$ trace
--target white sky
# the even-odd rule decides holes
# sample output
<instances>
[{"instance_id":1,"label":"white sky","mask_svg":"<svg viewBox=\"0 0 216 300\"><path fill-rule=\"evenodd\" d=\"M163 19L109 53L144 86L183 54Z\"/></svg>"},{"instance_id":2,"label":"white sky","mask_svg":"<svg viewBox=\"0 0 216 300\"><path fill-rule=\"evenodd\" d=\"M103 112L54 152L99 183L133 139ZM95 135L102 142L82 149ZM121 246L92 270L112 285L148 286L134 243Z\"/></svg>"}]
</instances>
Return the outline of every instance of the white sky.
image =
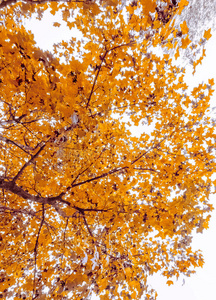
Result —
<instances>
[{"instance_id":1,"label":"white sky","mask_svg":"<svg viewBox=\"0 0 216 300\"><path fill-rule=\"evenodd\" d=\"M194 237L193 243L194 249L200 249L202 250L205 262L203 268L198 268L197 273L190 278L185 278L185 283L183 286L183 278L182 278L172 286L168 287L166 284L166 279L161 276L152 276L149 281L159 294L157 300L215 300L216 298L216 217L216 213L214 210L209 229L202 234L199 234ZM34 34L39 47L51 50L52 43L57 43L64 39L68 39L77 33L73 30L69 30L64 24L59 28L53 28L53 22L58 21L57 17L51 17L50 16L45 18L46 22L36 21L32 21L29 25ZM193 77L188 71L186 78L186 82L196 86L203 81L206 81L210 78L215 78L216 81L216 33L214 33L211 39L207 42L206 51L206 56L203 61L202 65L198 65L196 74ZM214 94L211 101L213 106L215 101L215 94ZM214 203L216 196L212 196L211 201L214 205L216 207Z\"/></svg>"}]
</instances>

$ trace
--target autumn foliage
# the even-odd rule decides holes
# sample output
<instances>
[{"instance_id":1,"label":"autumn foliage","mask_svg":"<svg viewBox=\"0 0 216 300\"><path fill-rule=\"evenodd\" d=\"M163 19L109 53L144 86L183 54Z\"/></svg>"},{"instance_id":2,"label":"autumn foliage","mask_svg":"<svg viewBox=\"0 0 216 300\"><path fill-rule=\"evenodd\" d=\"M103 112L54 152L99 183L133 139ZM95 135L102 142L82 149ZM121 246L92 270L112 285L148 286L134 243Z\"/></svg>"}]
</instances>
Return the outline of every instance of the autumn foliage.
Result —
<instances>
[{"instance_id":1,"label":"autumn foliage","mask_svg":"<svg viewBox=\"0 0 216 300\"><path fill-rule=\"evenodd\" d=\"M2 21L0 31L0 190L0 261L1 299L90 299L94 292L102 299L155 299L156 292L148 288L147 281L149 275L159 272L167 278L169 284L181 274L190 275L196 266L202 266L203 260L199 251L194 252L191 248L192 232L200 232L207 227L212 207L208 202L215 165L215 133L209 114L209 101L213 91L213 80L200 84L190 92L184 78L184 70L173 63L171 49L178 58L182 49L191 45L186 22L175 28L175 15L181 13L187 1L156 0L120 1L116 0L56 1L6 1L0 4ZM41 19L45 10L62 13L62 20L72 29L77 27L82 37L55 45L52 53L43 51L36 47L32 34L24 29L21 21L36 14ZM130 133L139 125L139 135ZM210 31L206 31L202 39L210 38ZM159 46L162 55L156 55ZM54 26L62 25L57 21ZM194 69L198 63L194 61Z\"/></svg>"}]
</instances>

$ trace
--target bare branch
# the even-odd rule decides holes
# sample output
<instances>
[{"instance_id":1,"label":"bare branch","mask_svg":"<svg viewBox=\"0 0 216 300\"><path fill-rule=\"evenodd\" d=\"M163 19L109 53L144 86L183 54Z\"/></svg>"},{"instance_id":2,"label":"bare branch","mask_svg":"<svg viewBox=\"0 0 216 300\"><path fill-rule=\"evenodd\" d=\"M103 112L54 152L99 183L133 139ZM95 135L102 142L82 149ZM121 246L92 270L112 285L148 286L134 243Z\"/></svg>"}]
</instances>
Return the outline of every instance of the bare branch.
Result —
<instances>
[{"instance_id":1,"label":"bare branch","mask_svg":"<svg viewBox=\"0 0 216 300\"><path fill-rule=\"evenodd\" d=\"M33 289L32 294L32 299L34 299L34 297L36 286L36 277L37 261L37 251L39 238L41 231L44 221L45 217L45 213L44 204L42 204L42 217L40 225L37 236L34 249L34 257L35 261L34 272Z\"/></svg>"}]
</instances>

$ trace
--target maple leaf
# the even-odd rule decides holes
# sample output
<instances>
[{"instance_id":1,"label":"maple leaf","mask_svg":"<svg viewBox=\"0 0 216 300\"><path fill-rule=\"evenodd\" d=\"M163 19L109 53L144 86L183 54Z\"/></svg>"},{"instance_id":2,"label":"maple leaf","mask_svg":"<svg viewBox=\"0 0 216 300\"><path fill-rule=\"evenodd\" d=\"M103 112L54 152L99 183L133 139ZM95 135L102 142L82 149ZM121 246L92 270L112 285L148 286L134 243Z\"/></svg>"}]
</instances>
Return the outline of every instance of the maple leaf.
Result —
<instances>
[{"instance_id":1,"label":"maple leaf","mask_svg":"<svg viewBox=\"0 0 216 300\"><path fill-rule=\"evenodd\" d=\"M181 27L182 34L187 34L189 29L185 20L181 25L180 23L180 29Z\"/></svg>"},{"instance_id":2,"label":"maple leaf","mask_svg":"<svg viewBox=\"0 0 216 300\"><path fill-rule=\"evenodd\" d=\"M210 39L212 35L211 32L211 28L207 29L209 30L205 30L204 35L203 37L208 40Z\"/></svg>"},{"instance_id":3,"label":"maple leaf","mask_svg":"<svg viewBox=\"0 0 216 300\"><path fill-rule=\"evenodd\" d=\"M184 39L182 39L182 46L180 46L184 49L188 48L187 47L191 42L191 41L188 36Z\"/></svg>"},{"instance_id":4,"label":"maple leaf","mask_svg":"<svg viewBox=\"0 0 216 300\"><path fill-rule=\"evenodd\" d=\"M210 79L208 81L211 86L215 85L214 84L214 78Z\"/></svg>"}]
</instances>

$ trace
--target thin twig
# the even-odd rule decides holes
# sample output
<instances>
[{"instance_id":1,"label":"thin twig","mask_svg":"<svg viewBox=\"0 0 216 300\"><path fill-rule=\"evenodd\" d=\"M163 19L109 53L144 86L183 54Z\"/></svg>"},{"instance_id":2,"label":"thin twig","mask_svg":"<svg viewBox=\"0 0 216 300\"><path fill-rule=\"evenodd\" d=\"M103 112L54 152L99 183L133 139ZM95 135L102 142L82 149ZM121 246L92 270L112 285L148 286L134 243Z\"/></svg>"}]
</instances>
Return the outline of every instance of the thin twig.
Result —
<instances>
[{"instance_id":1,"label":"thin twig","mask_svg":"<svg viewBox=\"0 0 216 300\"><path fill-rule=\"evenodd\" d=\"M5 206L0 206L0 212L2 211L7 213L7 211L13 214L13 213L16 214L24 214L35 217L37 219L41 221L41 218L37 216L37 214L38 212L29 211L25 209L13 209L9 207ZM54 227L46 222L45 220L44 223L47 227L48 227L52 229L54 231L55 231L55 227Z\"/></svg>"},{"instance_id":2,"label":"thin twig","mask_svg":"<svg viewBox=\"0 0 216 300\"><path fill-rule=\"evenodd\" d=\"M93 94L96 83L100 72L102 67L102 65L108 53L118 48L126 46L133 46L131 45L135 43L128 43L126 44L122 44L114 47L110 49L105 51L105 52L101 58L101 62L99 66L96 74L95 77L90 93L90 94L87 101L86 108L88 108L91 98Z\"/></svg>"},{"instance_id":3,"label":"thin twig","mask_svg":"<svg viewBox=\"0 0 216 300\"><path fill-rule=\"evenodd\" d=\"M91 237L94 238L94 236L92 232L89 227L89 226L85 217L85 214L82 214L83 219L86 227Z\"/></svg>"},{"instance_id":4,"label":"thin twig","mask_svg":"<svg viewBox=\"0 0 216 300\"><path fill-rule=\"evenodd\" d=\"M67 228L69 219L69 217L67 217L64 231L63 238L63 244L64 246L63 247L65 248L66 232ZM62 261L64 253L64 251L62 251L61 257L61 261Z\"/></svg>"},{"instance_id":5,"label":"thin twig","mask_svg":"<svg viewBox=\"0 0 216 300\"><path fill-rule=\"evenodd\" d=\"M13 178L12 182L15 183L17 179L21 176L25 169L27 167L36 159L45 147L46 144L45 144L34 154L36 155L33 155L29 161L27 161L19 171L15 177Z\"/></svg>"},{"instance_id":6,"label":"thin twig","mask_svg":"<svg viewBox=\"0 0 216 300\"><path fill-rule=\"evenodd\" d=\"M98 160L106 149L106 147L104 147L99 155L89 166L79 173L78 174L72 182L70 186L67 187L66 191L61 193L59 196L62 197L66 194L67 190L68 191L75 186L75 183L79 177L87 171L95 162L96 161Z\"/></svg>"},{"instance_id":7,"label":"thin twig","mask_svg":"<svg viewBox=\"0 0 216 300\"><path fill-rule=\"evenodd\" d=\"M34 299L34 295L36 290L36 277L37 261L37 251L39 238L41 231L44 221L45 217L45 213L44 204L42 204L42 217L40 225L37 236L34 249L34 258L35 262L34 271L33 288L32 295L32 300Z\"/></svg>"},{"instance_id":8,"label":"thin twig","mask_svg":"<svg viewBox=\"0 0 216 300\"><path fill-rule=\"evenodd\" d=\"M77 183L72 185L72 187L74 187L82 185L86 183L100 179L108 176L109 175L122 171L129 168L130 167L126 166L118 169L114 169L108 172L102 174L98 176L88 179L84 181L80 182Z\"/></svg>"},{"instance_id":9,"label":"thin twig","mask_svg":"<svg viewBox=\"0 0 216 300\"><path fill-rule=\"evenodd\" d=\"M79 211L83 213L84 212L89 211L102 212L106 212L110 210L111 209L101 209L87 208L80 208L76 206L74 206L72 207Z\"/></svg>"},{"instance_id":10,"label":"thin twig","mask_svg":"<svg viewBox=\"0 0 216 300\"><path fill-rule=\"evenodd\" d=\"M0 136L0 140L4 141L5 143L9 143L19 148L29 155L30 155L29 152L24 148L30 148L23 145L18 144L18 143L11 140L1 135Z\"/></svg>"},{"instance_id":11,"label":"thin twig","mask_svg":"<svg viewBox=\"0 0 216 300\"><path fill-rule=\"evenodd\" d=\"M86 108L88 108L92 95L93 94L95 85L100 72L102 67L103 61L104 63L105 58L109 51L107 49L101 59L101 62L98 68L98 70L95 77L91 90L89 97L87 101Z\"/></svg>"}]
</instances>

